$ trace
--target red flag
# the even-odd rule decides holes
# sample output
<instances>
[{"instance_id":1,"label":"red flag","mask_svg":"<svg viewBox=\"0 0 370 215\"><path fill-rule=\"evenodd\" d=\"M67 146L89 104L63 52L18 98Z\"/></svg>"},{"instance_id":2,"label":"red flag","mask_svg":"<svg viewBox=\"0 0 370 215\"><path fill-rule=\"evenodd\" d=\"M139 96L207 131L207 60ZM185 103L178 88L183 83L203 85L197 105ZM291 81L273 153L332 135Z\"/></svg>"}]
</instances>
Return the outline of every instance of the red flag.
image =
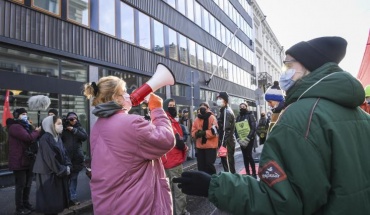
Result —
<instances>
[{"instance_id":1,"label":"red flag","mask_svg":"<svg viewBox=\"0 0 370 215\"><path fill-rule=\"evenodd\" d=\"M7 90L6 93L3 111L2 120L2 124L5 128L6 124L6 120L9 118L13 118L13 117L10 111L9 100L9 90Z\"/></svg>"}]
</instances>

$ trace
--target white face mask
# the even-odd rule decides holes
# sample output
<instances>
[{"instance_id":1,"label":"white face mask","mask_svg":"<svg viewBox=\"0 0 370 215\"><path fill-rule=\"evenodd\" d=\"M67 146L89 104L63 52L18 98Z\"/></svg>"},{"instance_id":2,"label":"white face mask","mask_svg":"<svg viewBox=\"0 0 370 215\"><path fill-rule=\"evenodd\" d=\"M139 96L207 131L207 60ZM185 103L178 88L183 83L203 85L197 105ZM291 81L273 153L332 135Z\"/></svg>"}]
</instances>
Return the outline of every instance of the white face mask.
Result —
<instances>
[{"instance_id":1,"label":"white face mask","mask_svg":"<svg viewBox=\"0 0 370 215\"><path fill-rule=\"evenodd\" d=\"M123 96L124 102L123 100L123 105L122 105L124 109L125 109L129 112L130 111L132 107L132 103L130 97L131 96L127 93L126 92Z\"/></svg>"},{"instance_id":2,"label":"white face mask","mask_svg":"<svg viewBox=\"0 0 370 215\"><path fill-rule=\"evenodd\" d=\"M225 105L225 103L223 99L217 99L216 104L217 102L217 106L222 107L226 106Z\"/></svg>"},{"instance_id":3,"label":"white face mask","mask_svg":"<svg viewBox=\"0 0 370 215\"><path fill-rule=\"evenodd\" d=\"M283 73L280 78L279 83L280 86L283 91L287 91L289 89L294 85L295 81L292 80L292 78L296 72L296 70L294 69L289 69Z\"/></svg>"},{"instance_id":4,"label":"white face mask","mask_svg":"<svg viewBox=\"0 0 370 215\"><path fill-rule=\"evenodd\" d=\"M28 119L27 115L21 115L20 118L21 120L25 121L29 120Z\"/></svg>"},{"instance_id":5,"label":"white face mask","mask_svg":"<svg viewBox=\"0 0 370 215\"><path fill-rule=\"evenodd\" d=\"M63 125L57 125L56 124L55 129L58 134L61 134L63 130Z\"/></svg>"}]
</instances>

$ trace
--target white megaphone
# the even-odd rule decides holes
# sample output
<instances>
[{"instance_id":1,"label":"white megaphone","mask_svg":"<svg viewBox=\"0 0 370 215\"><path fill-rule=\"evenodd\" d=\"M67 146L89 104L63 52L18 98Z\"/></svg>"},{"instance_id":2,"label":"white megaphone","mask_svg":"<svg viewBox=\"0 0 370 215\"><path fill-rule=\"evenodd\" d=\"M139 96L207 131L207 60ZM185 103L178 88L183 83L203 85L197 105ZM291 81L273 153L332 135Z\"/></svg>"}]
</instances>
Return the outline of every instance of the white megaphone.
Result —
<instances>
[{"instance_id":1,"label":"white megaphone","mask_svg":"<svg viewBox=\"0 0 370 215\"><path fill-rule=\"evenodd\" d=\"M175 77L170 69L163 64L158 62L157 66L156 71L152 77L143 85L131 93L130 97L132 104L132 106L138 106L151 92L155 92L158 89L164 86L169 85L174 85L176 81Z\"/></svg>"}]
</instances>

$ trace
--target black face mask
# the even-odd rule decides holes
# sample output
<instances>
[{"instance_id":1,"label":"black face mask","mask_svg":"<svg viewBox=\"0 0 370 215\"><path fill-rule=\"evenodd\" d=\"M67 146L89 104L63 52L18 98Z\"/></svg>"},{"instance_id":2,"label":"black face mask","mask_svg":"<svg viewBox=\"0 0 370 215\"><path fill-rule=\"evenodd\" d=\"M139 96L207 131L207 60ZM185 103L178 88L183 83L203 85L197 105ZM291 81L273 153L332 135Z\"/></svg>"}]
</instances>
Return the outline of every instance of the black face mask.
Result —
<instances>
[{"instance_id":1,"label":"black face mask","mask_svg":"<svg viewBox=\"0 0 370 215\"><path fill-rule=\"evenodd\" d=\"M175 107L168 107L168 111L173 118L175 118L177 115L177 111Z\"/></svg>"},{"instance_id":2,"label":"black face mask","mask_svg":"<svg viewBox=\"0 0 370 215\"><path fill-rule=\"evenodd\" d=\"M206 108L200 108L199 110L201 115L207 114L206 113Z\"/></svg>"},{"instance_id":3,"label":"black face mask","mask_svg":"<svg viewBox=\"0 0 370 215\"><path fill-rule=\"evenodd\" d=\"M247 109L240 109L240 114L246 114L247 113Z\"/></svg>"}]
</instances>

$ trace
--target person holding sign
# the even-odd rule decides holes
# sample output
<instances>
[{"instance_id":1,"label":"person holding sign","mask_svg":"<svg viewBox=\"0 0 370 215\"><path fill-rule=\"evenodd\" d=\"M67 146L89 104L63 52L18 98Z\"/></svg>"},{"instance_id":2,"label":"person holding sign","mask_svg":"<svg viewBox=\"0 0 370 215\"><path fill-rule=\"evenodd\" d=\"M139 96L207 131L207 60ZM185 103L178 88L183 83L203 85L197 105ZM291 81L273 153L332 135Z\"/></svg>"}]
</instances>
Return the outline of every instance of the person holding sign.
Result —
<instances>
[{"instance_id":1,"label":"person holding sign","mask_svg":"<svg viewBox=\"0 0 370 215\"><path fill-rule=\"evenodd\" d=\"M243 156L244 163L247 175L251 175L252 177L256 178L256 174L255 163L252 156L252 150L253 148L256 130L256 121L255 117L251 111L248 111L248 104L244 103L239 104L240 112L236 119L235 130L235 135L237 139L237 141L240 145ZM249 164L251 165L252 172L252 176L250 173Z\"/></svg>"}]
</instances>

